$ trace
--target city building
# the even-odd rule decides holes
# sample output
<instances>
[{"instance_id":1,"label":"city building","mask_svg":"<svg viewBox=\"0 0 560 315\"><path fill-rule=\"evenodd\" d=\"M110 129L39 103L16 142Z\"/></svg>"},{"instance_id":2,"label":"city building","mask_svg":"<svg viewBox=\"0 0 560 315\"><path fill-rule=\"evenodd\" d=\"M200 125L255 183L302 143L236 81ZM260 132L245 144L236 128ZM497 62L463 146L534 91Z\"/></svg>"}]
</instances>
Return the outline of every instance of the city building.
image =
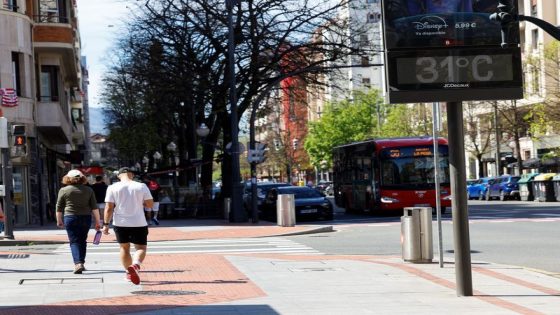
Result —
<instances>
[{"instance_id":1,"label":"city building","mask_svg":"<svg viewBox=\"0 0 560 315\"><path fill-rule=\"evenodd\" d=\"M10 128L12 141L16 132L22 134L26 140L23 146L12 145L10 149L11 160L13 167L13 199L15 224L37 224L54 219L54 205L62 176L73 166L81 165L83 160L82 155L87 148L86 127L83 115L83 101L85 97L82 65L80 61L80 41L75 0L50 0L3 0L0 4L0 88L4 95L1 108L3 116L7 118ZM10 97L10 92L16 95Z\"/></svg>"},{"instance_id":2,"label":"city building","mask_svg":"<svg viewBox=\"0 0 560 315\"><path fill-rule=\"evenodd\" d=\"M547 59L548 49L556 40L537 26L528 22L520 22L520 38L523 59L524 99L515 101L506 100L495 102L484 102L475 104L476 109L474 114L478 119L466 129L467 134L472 130L477 130L477 135L472 137L477 139L479 145L484 148L481 162L473 155L473 139L466 139L467 151L467 176L475 179L478 175L491 176L507 173L517 174L534 171L539 171L539 161L548 153L560 150L560 130L555 130L554 126L547 126L544 131L536 133L531 131L530 124L525 118L538 105L558 104L560 94L558 86L558 64ZM518 0L519 14L535 17L557 26L560 22L560 0ZM516 161L519 157L523 161L521 171ZM474 113L466 111L464 115L466 119ZM554 167L559 165L548 165Z\"/></svg>"}]
</instances>

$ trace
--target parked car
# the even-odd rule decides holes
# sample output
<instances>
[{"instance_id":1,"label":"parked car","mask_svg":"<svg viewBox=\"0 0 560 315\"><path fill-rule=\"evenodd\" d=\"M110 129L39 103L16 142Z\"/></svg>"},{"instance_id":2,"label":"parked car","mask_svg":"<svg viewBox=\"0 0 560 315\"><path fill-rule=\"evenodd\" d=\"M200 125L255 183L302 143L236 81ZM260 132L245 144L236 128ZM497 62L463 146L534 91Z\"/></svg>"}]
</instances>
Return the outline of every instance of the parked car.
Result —
<instances>
[{"instance_id":1,"label":"parked car","mask_svg":"<svg viewBox=\"0 0 560 315\"><path fill-rule=\"evenodd\" d=\"M519 188L518 182L521 176L503 175L494 180L493 184L489 186L487 194L488 196L486 200L499 199L503 201L509 199L520 199Z\"/></svg>"},{"instance_id":2,"label":"parked car","mask_svg":"<svg viewBox=\"0 0 560 315\"><path fill-rule=\"evenodd\" d=\"M486 199L486 193L489 185L493 183L494 179L493 177L484 177L479 179L478 179L476 183L467 187L467 196L469 200L472 199L477 199L482 200Z\"/></svg>"},{"instance_id":3,"label":"parked car","mask_svg":"<svg viewBox=\"0 0 560 315\"><path fill-rule=\"evenodd\" d=\"M257 182L257 208L259 212L263 202L263 201L268 191L273 188L280 187L288 186L292 186L291 184L282 182ZM252 190L250 182L246 182L244 191L243 196L243 205L246 211L247 211L248 217L251 217L252 206Z\"/></svg>"},{"instance_id":4,"label":"parked car","mask_svg":"<svg viewBox=\"0 0 560 315\"><path fill-rule=\"evenodd\" d=\"M322 218L326 220L333 220L333 206L329 200L321 193L315 189L304 186L287 186L285 187L279 187L270 189L267 194L263 202L262 211L262 217L268 220L275 221L277 217L277 203L278 195L285 194L294 194L295 208L296 222L311 218L316 219Z\"/></svg>"},{"instance_id":5,"label":"parked car","mask_svg":"<svg viewBox=\"0 0 560 315\"><path fill-rule=\"evenodd\" d=\"M332 184L332 182L328 181L319 181L319 182L315 188L321 192L323 192L324 193L326 188Z\"/></svg>"}]
</instances>

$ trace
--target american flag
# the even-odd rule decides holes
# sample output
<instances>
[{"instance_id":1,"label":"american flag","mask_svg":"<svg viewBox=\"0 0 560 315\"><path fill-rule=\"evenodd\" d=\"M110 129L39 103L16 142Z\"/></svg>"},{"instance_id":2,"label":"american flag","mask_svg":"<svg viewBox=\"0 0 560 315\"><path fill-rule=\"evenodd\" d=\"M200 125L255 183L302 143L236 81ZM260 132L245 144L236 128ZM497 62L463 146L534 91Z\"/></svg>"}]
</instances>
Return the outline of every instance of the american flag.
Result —
<instances>
[{"instance_id":1,"label":"american flag","mask_svg":"<svg viewBox=\"0 0 560 315\"><path fill-rule=\"evenodd\" d=\"M14 107L18 105L18 99L17 94L15 89L11 88L0 88L1 104L3 106L10 107Z\"/></svg>"}]
</instances>

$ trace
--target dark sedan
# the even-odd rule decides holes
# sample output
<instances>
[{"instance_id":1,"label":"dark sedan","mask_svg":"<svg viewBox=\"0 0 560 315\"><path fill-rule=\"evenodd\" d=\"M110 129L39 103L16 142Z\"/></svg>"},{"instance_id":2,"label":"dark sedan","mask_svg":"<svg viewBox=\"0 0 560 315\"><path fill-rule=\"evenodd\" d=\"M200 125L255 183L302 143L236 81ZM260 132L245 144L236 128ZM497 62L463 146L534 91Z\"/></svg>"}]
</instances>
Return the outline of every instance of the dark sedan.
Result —
<instances>
[{"instance_id":1,"label":"dark sedan","mask_svg":"<svg viewBox=\"0 0 560 315\"><path fill-rule=\"evenodd\" d=\"M277 214L277 208L276 208L278 196L280 194L294 194L295 206L296 221L301 221L307 219L317 219L322 218L326 220L333 220L333 207L330 201L321 193L315 189L304 186L289 186L287 187L281 187L273 188L269 190L263 203L262 214L264 218L272 221L276 220Z\"/></svg>"},{"instance_id":2,"label":"dark sedan","mask_svg":"<svg viewBox=\"0 0 560 315\"><path fill-rule=\"evenodd\" d=\"M257 182L257 208L260 209L262 205L268 191L273 188L287 186L292 186L288 183L278 182ZM246 182L243 197L243 205L249 217L251 217L251 207L252 203L251 182Z\"/></svg>"}]
</instances>

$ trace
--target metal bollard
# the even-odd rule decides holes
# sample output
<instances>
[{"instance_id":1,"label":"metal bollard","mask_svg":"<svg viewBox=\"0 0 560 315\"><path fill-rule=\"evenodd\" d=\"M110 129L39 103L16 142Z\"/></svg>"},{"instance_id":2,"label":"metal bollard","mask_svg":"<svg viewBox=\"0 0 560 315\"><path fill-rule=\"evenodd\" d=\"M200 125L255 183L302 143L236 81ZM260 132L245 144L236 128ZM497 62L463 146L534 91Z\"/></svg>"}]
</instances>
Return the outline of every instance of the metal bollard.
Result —
<instances>
[{"instance_id":1,"label":"metal bollard","mask_svg":"<svg viewBox=\"0 0 560 315\"><path fill-rule=\"evenodd\" d=\"M224 199L224 211L223 216L224 214L224 220L227 222L229 222L229 220L231 209L231 198L227 197L225 198Z\"/></svg>"},{"instance_id":2,"label":"metal bollard","mask_svg":"<svg viewBox=\"0 0 560 315\"><path fill-rule=\"evenodd\" d=\"M285 227L291 227L295 226L296 221L295 216L295 199L293 194L279 194L277 201L277 225Z\"/></svg>"}]
</instances>

